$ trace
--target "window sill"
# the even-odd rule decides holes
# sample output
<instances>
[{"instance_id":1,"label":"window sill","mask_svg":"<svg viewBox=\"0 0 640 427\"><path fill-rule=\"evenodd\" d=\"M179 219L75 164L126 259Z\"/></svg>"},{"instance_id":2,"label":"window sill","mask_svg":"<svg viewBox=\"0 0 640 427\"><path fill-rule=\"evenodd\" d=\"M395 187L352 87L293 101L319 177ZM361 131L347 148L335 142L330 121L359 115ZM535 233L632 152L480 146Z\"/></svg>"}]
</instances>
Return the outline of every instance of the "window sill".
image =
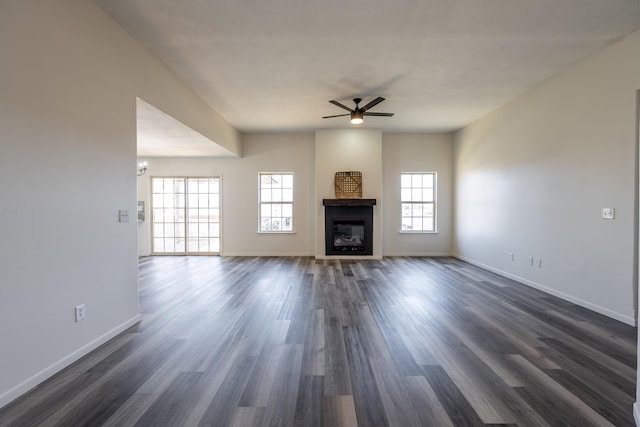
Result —
<instances>
[{"instance_id":1,"label":"window sill","mask_svg":"<svg viewBox=\"0 0 640 427\"><path fill-rule=\"evenodd\" d=\"M399 234L438 234L438 232L437 230L433 231L413 231L401 230L400 229Z\"/></svg>"}]
</instances>

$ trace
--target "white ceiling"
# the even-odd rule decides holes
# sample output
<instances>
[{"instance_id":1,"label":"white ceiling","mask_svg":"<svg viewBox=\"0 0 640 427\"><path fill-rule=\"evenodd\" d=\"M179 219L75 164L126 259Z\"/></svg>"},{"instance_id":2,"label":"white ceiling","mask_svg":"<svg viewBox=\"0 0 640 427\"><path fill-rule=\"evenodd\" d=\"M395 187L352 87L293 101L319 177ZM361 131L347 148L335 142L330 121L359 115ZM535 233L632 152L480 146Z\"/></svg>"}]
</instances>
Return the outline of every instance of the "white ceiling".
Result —
<instances>
[{"instance_id":1,"label":"white ceiling","mask_svg":"<svg viewBox=\"0 0 640 427\"><path fill-rule=\"evenodd\" d=\"M367 117L363 126L379 128L385 131L436 132L459 129L511 100L536 84L640 28L640 0L241 0L95 0L120 24L171 68L209 104L241 132L286 132L351 126L346 117L322 120L322 116L346 112L327 102L333 98L351 106L353 97L363 97L363 104L378 96L387 98L371 112L395 112L393 118Z\"/></svg>"},{"instance_id":2,"label":"white ceiling","mask_svg":"<svg viewBox=\"0 0 640 427\"><path fill-rule=\"evenodd\" d=\"M138 98L136 103L137 115L137 156L142 157L234 157L235 155L223 147L219 145L153 106Z\"/></svg>"}]
</instances>

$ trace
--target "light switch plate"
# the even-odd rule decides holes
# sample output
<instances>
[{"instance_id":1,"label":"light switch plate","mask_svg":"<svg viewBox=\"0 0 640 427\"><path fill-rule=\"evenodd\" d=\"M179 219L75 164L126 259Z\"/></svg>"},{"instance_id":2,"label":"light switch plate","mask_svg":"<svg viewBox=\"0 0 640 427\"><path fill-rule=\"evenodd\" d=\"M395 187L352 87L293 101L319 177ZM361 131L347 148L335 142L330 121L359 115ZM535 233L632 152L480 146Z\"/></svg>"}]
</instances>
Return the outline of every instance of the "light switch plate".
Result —
<instances>
[{"instance_id":1,"label":"light switch plate","mask_svg":"<svg viewBox=\"0 0 640 427\"><path fill-rule=\"evenodd\" d=\"M615 209L613 208L602 208L602 219L614 219L615 217Z\"/></svg>"},{"instance_id":2,"label":"light switch plate","mask_svg":"<svg viewBox=\"0 0 640 427\"><path fill-rule=\"evenodd\" d=\"M130 222L129 221L129 211L127 210L119 210L119 222L124 223Z\"/></svg>"},{"instance_id":3,"label":"light switch plate","mask_svg":"<svg viewBox=\"0 0 640 427\"><path fill-rule=\"evenodd\" d=\"M75 307L75 322L79 322L85 319L86 315L86 309L85 304L81 304Z\"/></svg>"}]
</instances>

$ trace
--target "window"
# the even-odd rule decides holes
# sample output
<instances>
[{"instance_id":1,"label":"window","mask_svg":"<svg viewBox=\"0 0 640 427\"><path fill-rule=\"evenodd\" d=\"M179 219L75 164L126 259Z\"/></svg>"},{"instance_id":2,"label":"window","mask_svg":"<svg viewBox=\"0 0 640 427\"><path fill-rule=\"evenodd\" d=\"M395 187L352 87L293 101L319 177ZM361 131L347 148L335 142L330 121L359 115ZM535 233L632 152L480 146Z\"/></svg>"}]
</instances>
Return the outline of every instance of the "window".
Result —
<instances>
[{"instance_id":1,"label":"window","mask_svg":"<svg viewBox=\"0 0 640 427\"><path fill-rule=\"evenodd\" d=\"M153 254L167 254L220 253L220 179L216 177L206 178L192 178L174 177L168 178L152 177L152 222Z\"/></svg>"},{"instance_id":2,"label":"window","mask_svg":"<svg viewBox=\"0 0 640 427\"><path fill-rule=\"evenodd\" d=\"M436 173L401 173L401 232L436 232L435 209L435 195Z\"/></svg>"},{"instance_id":3,"label":"window","mask_svg":"<svg viewBox=\"0 0 640 427\"><path fill-rule=\"evenodd\" d=\"M293 173L260 173L259 178L259 232L293 232Z\"/></svg>"}]
</instances>

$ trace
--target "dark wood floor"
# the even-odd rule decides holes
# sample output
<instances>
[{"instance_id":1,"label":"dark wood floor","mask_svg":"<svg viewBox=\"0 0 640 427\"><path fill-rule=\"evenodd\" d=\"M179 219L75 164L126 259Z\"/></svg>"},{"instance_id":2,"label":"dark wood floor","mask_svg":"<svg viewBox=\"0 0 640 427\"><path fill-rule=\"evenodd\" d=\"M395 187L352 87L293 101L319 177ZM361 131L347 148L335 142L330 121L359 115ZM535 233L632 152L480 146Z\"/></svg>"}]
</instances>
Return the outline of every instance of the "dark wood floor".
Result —
<instances>
[{"instance_id":1,"label":"dark wood floor","mask_svg":"<svg viewBox=\"0 0 640 427\"><path fill-rule=\"evenodd\" d=\"M519 425L584 426L599 425L631 426L636 374L636 332L633 328L451 258L388 258L382 261L317 261L308 257L280 258L158 257L140 260L140 299L143 321L0 411L1 426L163 426L418 426Z\"/></svg>"}]
</instances>

